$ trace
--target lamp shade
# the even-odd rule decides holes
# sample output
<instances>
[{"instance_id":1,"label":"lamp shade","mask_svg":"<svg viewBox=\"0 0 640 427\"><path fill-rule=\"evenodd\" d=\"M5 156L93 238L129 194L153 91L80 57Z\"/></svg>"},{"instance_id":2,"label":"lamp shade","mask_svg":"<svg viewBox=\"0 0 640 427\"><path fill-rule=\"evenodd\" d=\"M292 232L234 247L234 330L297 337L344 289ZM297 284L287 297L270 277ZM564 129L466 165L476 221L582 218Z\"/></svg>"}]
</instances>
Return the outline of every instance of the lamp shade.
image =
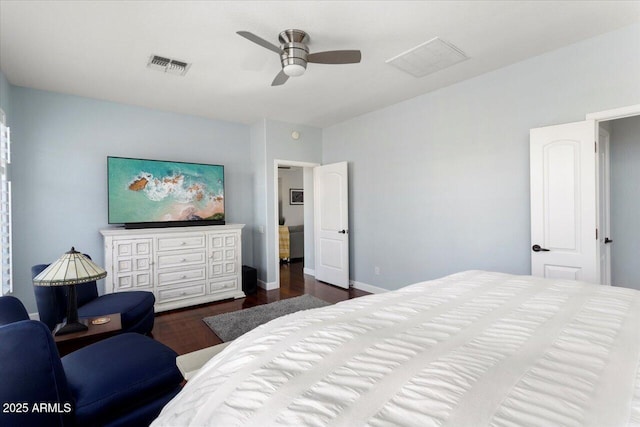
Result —
<instances>
[{"instance_id":1,"label":"lamp shade","mask_svg":"<svg viewBox=\"0 0 640 427\"><path fill-rule=\"evenodd\" d=\"M77 251L72 247L70 251L65 253L57 260L51 264L33 279L34 284L40 286L56 286L73 285L88 282L106 277L107 273L104 269L95 264L91 260L81 253Z\"/></svg>"}]
</instances>

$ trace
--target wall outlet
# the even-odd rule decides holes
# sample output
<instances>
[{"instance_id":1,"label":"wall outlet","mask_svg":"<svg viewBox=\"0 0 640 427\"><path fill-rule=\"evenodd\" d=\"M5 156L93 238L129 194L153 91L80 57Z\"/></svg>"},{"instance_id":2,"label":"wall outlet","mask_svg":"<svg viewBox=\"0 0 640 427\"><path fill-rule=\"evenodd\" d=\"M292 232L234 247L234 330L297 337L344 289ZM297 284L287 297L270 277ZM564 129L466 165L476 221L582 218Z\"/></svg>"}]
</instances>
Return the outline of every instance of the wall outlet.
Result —
<instances>
[{"instance_id":1,"label":"wall outlet","mask_svg":"<svg viewBox=\"0 0 640 427\"><path fill-rule=\"evenodd\" d=\"M377 266L375 266L374 269L374 274L376 275L380 275L380 268Z\"/></svg>"}]
</instances>

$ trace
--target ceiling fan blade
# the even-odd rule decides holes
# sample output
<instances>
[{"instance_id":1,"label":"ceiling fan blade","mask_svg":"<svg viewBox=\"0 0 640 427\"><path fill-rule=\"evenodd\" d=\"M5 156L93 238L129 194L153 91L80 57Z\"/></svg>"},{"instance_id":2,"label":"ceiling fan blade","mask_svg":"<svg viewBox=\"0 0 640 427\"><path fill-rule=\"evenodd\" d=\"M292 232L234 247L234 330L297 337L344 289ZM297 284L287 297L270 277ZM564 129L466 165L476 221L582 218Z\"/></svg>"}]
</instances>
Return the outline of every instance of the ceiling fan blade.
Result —
<instances>
[{"instance_id":1,"label":"ceiling fan blade","mask_svg":"<svg viewBox=\"0 0 640 427\"><path fill-rule=\"evenodd\" d=\"M359 63L361 60L361 52L358 50L337 50L333 51L327 51L314 53L307 55L307 62L313 63L332 64L340 64Z\"/></svg>"},{"instance_id":2,"label":"ceiling fan blade","mask_svg":"<svg viewBox=\"0 0 640 427\"><path fill-rule=\"evenodd\" d=\"M276 76L273 81L271 85L272 86L277 86L282 85L287 81L289 77L288 75L284 73L284 70L281 70Z\"/></svg>"},{"instance_id":3,"label":"ceiling fan blade","mask_svg":"<svg viewBox=\"0 0 640 427\"><path fill-rule=\"evenodd\" d=\"M247 31L237 31L237 34L261 46L282 55L282 49L275 45L252 33Z\"/></svg>"}]
</instances>

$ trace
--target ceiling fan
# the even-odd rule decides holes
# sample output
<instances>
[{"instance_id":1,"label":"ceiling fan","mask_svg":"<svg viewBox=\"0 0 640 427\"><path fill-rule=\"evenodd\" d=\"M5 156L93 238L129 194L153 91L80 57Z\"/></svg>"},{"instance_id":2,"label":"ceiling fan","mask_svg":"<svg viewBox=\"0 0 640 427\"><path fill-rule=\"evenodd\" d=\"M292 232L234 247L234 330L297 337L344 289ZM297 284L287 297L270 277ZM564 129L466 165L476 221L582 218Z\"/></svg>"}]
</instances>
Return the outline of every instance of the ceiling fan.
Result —
<instances>
[{"instance_id":1,"label":"ceiling fan","mask_svg":"<svg viewBox=\"0 0 640 427\"><path fill-rule=\"evenodd\" d=\"M358 50L339 50L310 53L307 44L309 37L307 33L301 30L293 29L283 30L279 35L280 47L279 47L256 35L247 31L238 31L237 34L255 43L280 55L282 69L276 76L271 85L274 86L282 85L291 77L301 76L306 70L307 63L336 64L342 64L359 63L361 60L361 52Z\"/></svg>"}]
</instances>

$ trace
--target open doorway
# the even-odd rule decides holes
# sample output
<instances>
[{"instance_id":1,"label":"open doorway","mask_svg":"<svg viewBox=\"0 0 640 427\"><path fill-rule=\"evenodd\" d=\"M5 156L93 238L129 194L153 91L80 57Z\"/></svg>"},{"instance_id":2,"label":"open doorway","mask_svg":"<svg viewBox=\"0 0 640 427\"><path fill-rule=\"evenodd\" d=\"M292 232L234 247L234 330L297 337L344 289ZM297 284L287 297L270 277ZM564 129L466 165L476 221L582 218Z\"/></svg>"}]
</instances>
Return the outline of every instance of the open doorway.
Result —
<instances>
[{"instance_id":1,"label":"open doorway","mask_svg":"<svg viewBox=\"0 0 640 427\"><path fill-rule=\"evenodd\" d=\"M279 234L279 256L281 268L281 273L283 266L294 263L304 263L304 191L303 168L294 166L279 166L278 171L278 212Z\"/></svg>"},{"instance_id":2,"label":"open doorway","mask_svg":"<svg viewBox=\"0 0 640 427\"><path fill-rule=\"evenodd\" d=\"M313 168L319 164L312 163L282 160L274 160L274 181L275 232L275 255L272 261L275 265L276 279L276 287L280 287L282 279L290 279L291 274L296 275L296 279L300 279L303 274L315 275L314 267L314 233Z\"/></svg>"},{"instance_id":3,"label":"open doorway","mask_svg":"<svg viewBox=\"0 0 640 427\"><path fill-rule=\"evenodd\" d=\"M637 264L637 258L640 251L640 215L640 156L640 115L599 122L601 156L600 177L601 228L605 242L601 255L602 284L610 284L614 286L640 288L640 271Z\"/></svg>"}]
</instances>

